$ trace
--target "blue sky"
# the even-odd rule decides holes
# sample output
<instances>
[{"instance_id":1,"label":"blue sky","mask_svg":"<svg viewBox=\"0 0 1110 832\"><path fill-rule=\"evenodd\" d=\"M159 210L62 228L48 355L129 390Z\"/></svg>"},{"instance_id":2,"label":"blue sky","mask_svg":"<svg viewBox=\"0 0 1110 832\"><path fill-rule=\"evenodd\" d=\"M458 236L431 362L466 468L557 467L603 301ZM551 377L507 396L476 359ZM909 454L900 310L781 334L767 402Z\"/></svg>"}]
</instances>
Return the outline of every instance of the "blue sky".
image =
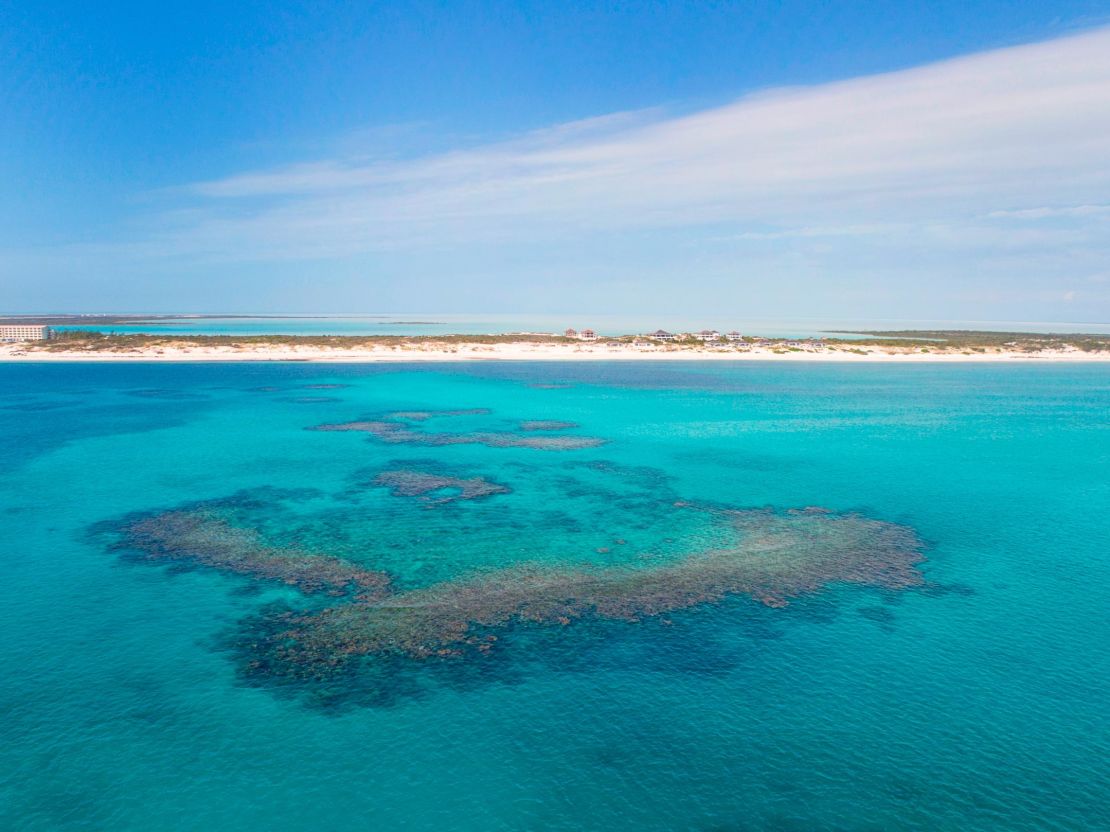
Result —
<instances>
[{"instance_id":1,"label":"blue sky","mask_svg":"<svg viewBox=\"0 0 1110 832\"><path fill-rule=\"evenodd\" d=\"M993 320L1109 321L1110 302L1110 1L954 2L925 3L208 3L0 3L0 311L521 312L697 314L734 308L746 318L790 315Z\"/></svg>"}]
</instances>

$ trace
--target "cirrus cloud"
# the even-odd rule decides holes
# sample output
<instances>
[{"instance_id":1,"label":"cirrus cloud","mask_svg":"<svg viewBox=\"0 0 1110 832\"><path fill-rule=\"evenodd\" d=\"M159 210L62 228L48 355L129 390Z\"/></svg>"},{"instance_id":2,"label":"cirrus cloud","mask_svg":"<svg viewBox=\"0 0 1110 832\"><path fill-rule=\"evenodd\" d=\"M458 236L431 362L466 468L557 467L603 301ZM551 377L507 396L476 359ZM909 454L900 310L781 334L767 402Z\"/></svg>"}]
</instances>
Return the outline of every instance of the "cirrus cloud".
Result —
<instances>
[{"instance_id":1,"label":"cirrus cloud","mask_svg":"<svg viewBox=\"0 0 1110 832\"><path fill-rule=\"evenodd\" d=\"M176 192L180 203L158 216L153 249L242 259L344 256L363 251L554 238L632 228L689 227L723 223L754 237L833 225L871 235L877 223L1057 218L1092 219L1105 215L1110 174L1110 30L1104 29L1047 42L1003 49L903 71L809 87L772 90L703 111L672 115L659 111L617 114L555 127L509 140L414 158L319 160L186 185Z\"/></svg>"}]
</instances>

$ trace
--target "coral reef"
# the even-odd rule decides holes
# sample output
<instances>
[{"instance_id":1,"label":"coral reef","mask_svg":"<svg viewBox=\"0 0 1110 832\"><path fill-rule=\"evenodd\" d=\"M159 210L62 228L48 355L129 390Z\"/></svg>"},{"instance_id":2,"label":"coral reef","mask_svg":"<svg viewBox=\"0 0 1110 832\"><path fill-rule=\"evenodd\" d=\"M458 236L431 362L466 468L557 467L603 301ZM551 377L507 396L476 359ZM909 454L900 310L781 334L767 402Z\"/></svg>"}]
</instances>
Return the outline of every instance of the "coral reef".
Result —
<instances>
[{"instance_id":1,"label":"coral reef","mask_svg":"<svg viewBox=\"0 0 1110 832\"><path fill-rule=\"evenodd\" d=\"M364 600L381 597L390 583L387 575L341 559L294 548L267 546L256 531L232 525L210 509L168 511L126 521L120 528L116 548L123 550L131 559L152 562L163 562L180 566L204 567L293 586L305 593L324 593L335 596L352 595Z\"/></svg>"},{"instance_id":2,"label":"coral reef","mask_svg":"<svg viewBox=\"0 0 1110 832\"><path fill-rule=\"evenodd\" d=\"M604 444L605 440L596 437L563 435L558 436L526 435L502 431L451 432L431 432L414 429L400 421L380 420L363 420L343 423L334 423L315 426L312 430L330 432L365 432L386 443L431 446L442 446L468 444L477 444L498 448L518 447L545 450L571 450L595 447ZM412 420L412 414L406 414L406 418ZM395 417L399 414L389 414Z\"/></svg>"},{"instance_id":3,"label":"coral reef","mask_svg":"<svg viewBox=\"0 0 1110 832\"><path fill-rule=\"evenodd\" d=\"M448 568L421 581L419 570L407 571L408 558L389 560L397 546L409 546L415 560L440 561L434 540L452 547L462 527L452 526L448 536L434 534L435 522L414 521L400 505L401 527L390 526L390 510L375 518L369 538L358 496L368 484L432 504L510 494L509 487L435 460L393 460L387 468L357 473L356 486L334 495L315 490L253 489L222 498L96 525L94 533L112 533L115 547L126 559L181 568L204 568L294 587L306 596L296 606L274 605L241 622L233 645L246 681L269 686L312 684L317 690L386 692L414 681L414 667L446 664L496 651L520 633L556 633L577 622L594 621L592 627L568 631L566 639L651 618L661 628L672 628L676 612L733 598L775 609L836 584L855 584L891 592L926 585L920 570L923 545L911 528L852 513L835 513L816 507L789 510L741 509L682 500L663 471L607 461L572 459L553 465L509 461L508 470L542 475L544 488L561 499L578 500L574 512L541 502L531 514L489 509L498 525L520 530L541 524L578 551L575 561L534 548L514 564L513 534L492 537L495 552L472 552L468 563L490 563L487 568L461 573ZM385 419L318 426L318 430L367 432L384 441L429 445L590 439L515 433L435 433L412 427L426 419L410 414ZM883 626L893 626L881 607L863 613ZM291 503L325 503L303 513ZM335 546L348 558L324 554ZM390 562L389 573L371 566Z\"/></svg>"},{"instance_id":4,"label":"coral reef","mask_svg":"<svg viewBox=\"0 0 1110 832\"><path fill-rule=\"evenodd\" d=\"M785 606L791 599L835 583L851 583L895 590L921 585L921 543L911 529L854 514L836 515L819 510L788 511L751 510L720 513L732 539L728 545L652 566L558 567L524 563L379 598L305 612L276 610L254 625L267 635L254 639L250 672L306 677L329 673L354 658L378 655L404 655L413 658L456 656L472 648L484 653L495 639L489 630L515 622L565 625L586 617L628 621L664 614L742 594L770 607Z\"/></svg>"},{"instance_id":5,"label":"coral reef","mask_svg":"<svg viewBox=\"0 0 1110 832\"><path fill-rule=\"evenodd\" d=\"M567 421L553 420L528 420L520 423L519 428L524 431L554 431L572 429L580 426L576 423Z\"/></svg>"},{"instance_id":6,"label":"coral reef","mask_svg":"<svg viewBox=\"0 0 1110 832\"><path fill-rule=\"evenodd\" d=\"M380 473L373 480L374 484L390 488L392 493L398 496L418 496L438 502L449 502L455 500L470 500L511 492L508 487L479 477L463 478L409 469L397 469ZM431 497L430 496L442 491L452 492Z\"/></svg>"},{"instance_id":7,"label":"coral reef","mask_svg":"<svg viewBox=\"0 0 1110 832\"><path fill-rule=\"evenodd\" d=\"M472 408L470 409L438 410L420 411L398 411L388 414L387 418L394 420L417 421L426 421L433 418L444 417L481 416L491 414L491 410L484 408Z\"/></svg>"}]
</instances>

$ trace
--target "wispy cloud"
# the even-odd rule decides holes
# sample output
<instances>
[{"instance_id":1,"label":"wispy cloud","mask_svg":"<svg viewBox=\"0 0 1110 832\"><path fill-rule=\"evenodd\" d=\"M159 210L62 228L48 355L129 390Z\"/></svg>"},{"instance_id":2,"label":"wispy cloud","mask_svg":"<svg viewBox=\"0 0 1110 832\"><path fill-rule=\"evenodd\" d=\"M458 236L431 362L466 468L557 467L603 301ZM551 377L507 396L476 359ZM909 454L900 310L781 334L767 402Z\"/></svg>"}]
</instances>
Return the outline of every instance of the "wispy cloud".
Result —
<instances>
[{"instance_id":1,"label":"wispy cloud","mask_svg":"<svg viewBox=\"0 0 1110 832\"><path fill-rule=\"evenodd\" d=\"M825 233L806 229L832 225L870 235L878 222L996 217L1101 216L1110 178L1110 29L1102 29L1077 36L985 53L915 69L811 87L770 91L703 111L674 116L655 111L619 114L561 126L510 140L412 159L327 158L270 170L252 171L184 187L182 206L160 216L152 249L242 258L343 256L360 251L590 233L600 230L727 223L752 236Z\"/></svg>"},{"instance_id":2,"label":"wispy cloud","mask_svg":"<svg viewBox=\"0 0 1110 832\"><path fill-rule=\"evenodd\" d=\"M1084 205L1056 206L1046 206L1007 210L998 210L990 212L985 216L992 219L1036 220L1054 218L1079 218L1096 217L1110 219L1110 204L1097 205L1093 204Z\"/></svg>"},{"instance_id":3,"label":"wispy cloud","mask_svg":"<svg viewBox=\"0 0 1110 832\"><path fill-rule=\"evenodd\" d=\"M9 303L40 307L56 303L57 286L67 285L66 302L96 309L125 296L134 309L225 311L229 308L325 311L436 308L441 311L606 310L701 314L729 307L755 314L1020 318L1057 314L1110 320L1110 141L1110 28L861 79L764 92L703 111L623 111L492 142L421 135L424 124L333 141L329 149L277 168L245 170L148 194L131 224L91 242L0 252L0 281Z\"/></svg>"}]
</instances>

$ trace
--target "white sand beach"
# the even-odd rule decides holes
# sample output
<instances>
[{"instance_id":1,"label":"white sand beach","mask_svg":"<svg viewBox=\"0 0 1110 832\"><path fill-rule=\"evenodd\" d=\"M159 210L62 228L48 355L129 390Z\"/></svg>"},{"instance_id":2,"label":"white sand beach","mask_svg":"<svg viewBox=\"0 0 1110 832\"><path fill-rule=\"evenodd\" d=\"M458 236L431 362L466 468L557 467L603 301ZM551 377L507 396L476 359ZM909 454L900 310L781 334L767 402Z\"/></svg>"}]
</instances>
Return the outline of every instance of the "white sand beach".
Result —
<instances>
[{"instance_id":1,"label":"white sand beach","mask_svg":"<svg viewBox=\"0 0 1110 832\"><path fill-rule=\"evenodd\" d=\"M1110 351L1086 351L1074 348L1026 350L983 347L982 351L934 346L923 348L838 345L830 342L798 349L786 349L773 344L736 347L654 345L612 345L600 343L566 344L525 342L481 343L415 342L396 345L362 345L355 347L333 347L310 344L273 343L269 344L213 345L171 341L134 348L63 349L30 343L0 344L0 361L21 362L162 362L281 361L355 363L364 362L463 361L601 361L624 360L834 362L883 362L906 363L941 362L1110 362Z\"/></svg>"}]
</instances>

